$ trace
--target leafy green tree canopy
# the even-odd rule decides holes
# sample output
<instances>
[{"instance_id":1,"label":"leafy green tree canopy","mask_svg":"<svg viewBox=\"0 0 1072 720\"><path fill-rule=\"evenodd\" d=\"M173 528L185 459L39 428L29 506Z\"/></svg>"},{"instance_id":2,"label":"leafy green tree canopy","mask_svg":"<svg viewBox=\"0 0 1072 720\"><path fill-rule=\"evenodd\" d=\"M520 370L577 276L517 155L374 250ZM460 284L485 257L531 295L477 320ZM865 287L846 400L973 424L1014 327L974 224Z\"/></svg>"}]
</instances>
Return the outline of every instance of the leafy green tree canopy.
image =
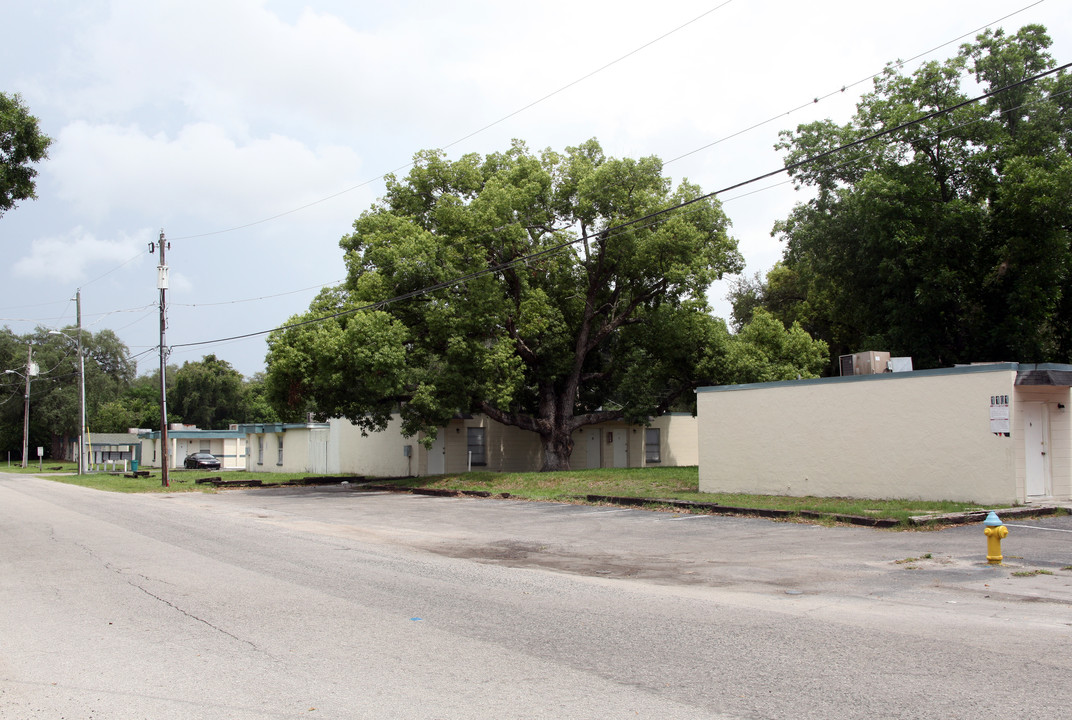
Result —
<instances>
[{"instance_id":1,"label":"leafy green tree canopy","mask_svg":"<svg viewBox=\"0 0 1072 720\"><path fill-rule=\"evenodd\" d=\"M740 284L730 296L743 319L758 303L788 325L797 320L808 332L827 341L835 354L876 348L914 357L918 368L985 360L1072 361L1072 147L1072 77L1061 72L996 93L993 97L791 171L797 185L815 188L815 198L798 206L774 230L787 242L783 260L765 280ZM892 64L875 82L875 90L862 98L850 123L815 122L782 134L787 165L936 111L948 110L982 91L994 91L1054 67L1044 27L1031 24L1013 35L988 30L945 62L928 62L908 76Z\"/></svg>"},{"instance_id":2,"label":"leafy green tree canopy","mask_svg":"<svg viewBox=\"0 0 1072 720\"><path fill-rule=\"evenodd\" d=\"M30 446L53 447L54 442L64 437L77 437L79 431L80 405L79 365L76 340L78 328L66 327L58 335L42 327L23 336L16 335L6 328L0 331L0 367L24 373L28 346L32 346L34 359L40 369L40 374L33 378L31 386ZM125 344L109 329L94 333L83 331L82 340L84 359L87 419L91 431L98 429L94 425L97 408L122 394L134 379L135 365ZM22 378L13 374L0 376L0 443L9 448L21 448L24 386Z\"/></svg>"},{"instance_id":3,"label":"leafy green tree canopy","mask_svg":"<svg viewBox=\"0 0 1072 720\"><path fill-rule=\"evenodd\" d=\"M15 207L17 201L35 197L35 178L38 171L31 165L46 158L51 139L40 131L38 119L31 115L19 95L0 92L0 216Z\"/></svg>"},{"instance_id":4,"label":"leafy green tree canopy","mask_svg":"<svg viewBox=\"0 0 1072 720\"><path fill-rule=\"evenodd\" d=\"M275 332L269 339L267 394L284 416L296 417L312 409L321 415L345 416L368 430L383 429L394 411L401 411L404 433L434 433L458 412L479 411L502 423L539 433L543 441L545 469L568 468L574 431L586 425L623 418L643 423L707 380L699 371L722 344L707 342L725 327L709 315L704 293L715 278L741 270L741 259L719 203L711 198L654 218L648 216L702 195L700 188L685 182L673 189L657 158L619 159L606 157L595 139L565 151L534 154L518 141L507 152L449 160L439 151L420 152L407 178L388 177L385 198L354 222L354 232L341 240L349 275L345 286L324 291L301 320L343 312L332 320ZM356 313L348 311L429 288L439 289Z\"/></svg>"},{"instance_id":5,"label":"leafy green tree canopy","mask_svg":"<svg viewBox=\"0 0 1072 720\"><path fill-rule=\"evenodd\" d=\"M159 368L137 377L119 394L114 395L90 411L89 422L90 428L97 432L109 432L120 433L132 428L159 429L161 420L160 405L160 389ZM169 398L173 392L178 366L168 364L165 375ZM168 422L179 422L180 418L173 413L169 412Z\"/></svg>"},{"instance_id":6,"label":"leafy green tree canopy","mask_svg":"<svg viewBox=\"0 0 1072 720\"><path fill-rule=\"evenodd\" d=\"M168 399L168 407L186 423L195 425L201 429L224 429L230 424L245 421L245 394L242 375L228 362L210 354L204 356L201 361L186 362L176 371L174 388Z\"/></svg>"}]
</instances>

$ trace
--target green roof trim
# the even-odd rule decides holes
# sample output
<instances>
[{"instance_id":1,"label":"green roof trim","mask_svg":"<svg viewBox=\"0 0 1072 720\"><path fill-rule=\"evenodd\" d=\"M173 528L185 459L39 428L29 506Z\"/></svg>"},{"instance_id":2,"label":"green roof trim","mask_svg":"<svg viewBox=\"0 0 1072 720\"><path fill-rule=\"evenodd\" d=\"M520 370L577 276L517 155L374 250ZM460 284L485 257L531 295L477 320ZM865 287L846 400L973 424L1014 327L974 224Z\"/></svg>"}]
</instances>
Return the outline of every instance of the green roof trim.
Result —
<instances>
[{"instance_id":1,"label":"green roof trim","mask_svg":"<svg viewBox=\"0 0 1072 720\"><path fill-rule=\"evenodd\" d=\"M169 439L189 439L191 438L212 439L244 438L246 433L239 430L172 430L168 429L167 434ZM159 439L160 435L160 431L153 431L148 433L141 433L138 437L144 439Z\"/></svg>"},{"instance_id":2,"label":"green roof trim","mask_svg":"<svg viewBox=\"0 0 1072 720\"><path fill-rule=\"evenodd\" d=\"M326 429L330 427L330 423L252 423L248 424L239 424L239 432L243 434L280 433L290 430L317 429Z\"/></svg>"},{"instance_id":3,"label":"green roof trim","mask_svg":"<svg viewBox=\"0 0 1072 720\"><path fill-rule=\"evenodd\" d=\"M912 378L950 376L968 374L1002 372L1015 372L1038 369L1072 371L1072 365L1046 364L1025 364L1010 362L969 365L944 368L893 373L889 372L875 374L793 380L735 385L711 386L697 388L696 392L721 392L782 387L795 387L860 382L893 381Z\"/></svg>"}]
</instances>

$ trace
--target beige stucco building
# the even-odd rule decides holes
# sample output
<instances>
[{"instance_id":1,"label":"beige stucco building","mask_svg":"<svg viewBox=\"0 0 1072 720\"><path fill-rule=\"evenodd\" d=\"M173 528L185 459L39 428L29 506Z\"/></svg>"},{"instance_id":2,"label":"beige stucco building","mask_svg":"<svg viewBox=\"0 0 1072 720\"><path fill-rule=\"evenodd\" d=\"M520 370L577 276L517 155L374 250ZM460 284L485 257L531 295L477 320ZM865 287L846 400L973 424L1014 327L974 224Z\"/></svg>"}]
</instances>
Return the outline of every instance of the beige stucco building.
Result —
<instances>
[{"instance_id":1,"label":"beige stucco building","mask_svg":"<svg viewBox=\"0 0 1072 720\"><path fill-rule=\"evenodd\" d=\"M1072 427L1070 407L1072 365L995 363L935 370L704 388L697 391L700 491L770 494L973 501L981 504L1006 505L1049 499L1072 500Z\"/></svg>"},{"instance_id":2,"label":"beige stucco building","mask_svg":"<svg viewBox=\"0 0 1072 720\"><path fill-rule=\"evenodd\" d=\"M247 439L247 470L275 472L350 473L372 477L397 477L435 475L480 470L518 472L538 470L542 463L542 448L538 434L501 424L483 415L458 417L443 427L427 449L420 439L403 437L397 414L383 432L364 433L346 419L332 419L326 423L288 424L253 424L240 426ZM574 434L575 447L571 462L571 468L670 466L696 465L698 461L696 418L688 413L673 413L654 418L648 426L608 423L587 427Z\"/></svg>"},{"instance_id":3,"label":"beige stucco building","mask_svg":"<svg viewBox=\"0 0 1072 720\"><path fill-rule=\"evenodd\" d=\"M187 455L200 452L210 453L219 459L223 469L241 469L245 467L246 459L246 434L236 429L220 430L203 430L188 426L176 426L168 430L169 468L182 468ZM149 431L139 433L141 445L141 457L140 462L142 467L160 467L162 458L160 431Z\"/></svg>"}]
</instances>

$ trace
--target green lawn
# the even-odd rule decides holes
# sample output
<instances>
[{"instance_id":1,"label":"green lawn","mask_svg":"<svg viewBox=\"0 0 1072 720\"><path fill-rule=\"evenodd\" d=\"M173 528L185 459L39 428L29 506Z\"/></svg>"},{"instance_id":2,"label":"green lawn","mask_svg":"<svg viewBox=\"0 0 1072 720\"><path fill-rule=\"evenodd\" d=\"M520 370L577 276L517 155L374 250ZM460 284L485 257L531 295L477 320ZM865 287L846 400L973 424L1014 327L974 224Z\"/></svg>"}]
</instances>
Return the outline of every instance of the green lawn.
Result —
<instances>
[{"instance_id":1,"label":"green lawn","mask_svg":"<svg viewBox=\"0 0 1072 720\"><path fill-rule=\"evenodd\" d=\"M912 516L981 510L985 509L971 502L938 502L915 500L876 500L720 493L702 493L698 491L698 468L682 467L583 470L545 473L505 473L479 472L391 481L401 487L481 491L541 500L569 500L585 495L684 500L693 502L714 503L730 507L817 512L877 517L904 520Z\"/></svg>"},{"instance_id":2,"label":"green lawn","mask_svg":"<svg viewBox=\"0 0 1072 720\"><path fill-rule=\"evenodd\" d=\"M105 491L124 492L215 492L216 486L196 484L196 480L203 478L219 477L226 481L261 480L265 485L277 484L308 477L310 473L254 473L242 471L223 471L174 469L169 472L169 487L162 487L160 468L149 468L149 477L128 478L124 474L100 473L89 473L77 476L77 465L67 462L63 471L49 471L47 464L44 472L38 472L34 469L11 468L10 472L26 473L65 483L79 485ZM51 467L58 467L60 463L53 463ZM7 472L8 468L0 468Z\"/></svg>"},{"instance_id":3,"label":"green lawn","mask_svg":"<svg viewBox=\"0 0 1072 720\"><path fill-rule=\"evenodd\" d=\"M367 479L379 485L389 484L402 489L437 489L485 492L535 500L579 502L578 496L592 495L694 501L743 508L803 511L889 518L904 521L911 516L989 509L969 502L936 502L913 500L867 500L848 498L799 497L698 492L698 469L694 466L635 469L600 469L541 473L537 472L517 473L476 472L420 478L392 479ZM126 478L121 475L99 474L76 475L47 470L61 463L46 463L46 471L40 474L36 469L4 468L12 472L30 472L59 481L115 492L162 492L217 491L213 486L195 484L198 478L219 476L228 481L259 480L267 486L308 477L307 473L292 474L174 470L170 473L170 487L162 488L159 470L153 469L149 478ZM72 474L76 467L66 462L63 472Z\"/></svg>"}]
</instances>

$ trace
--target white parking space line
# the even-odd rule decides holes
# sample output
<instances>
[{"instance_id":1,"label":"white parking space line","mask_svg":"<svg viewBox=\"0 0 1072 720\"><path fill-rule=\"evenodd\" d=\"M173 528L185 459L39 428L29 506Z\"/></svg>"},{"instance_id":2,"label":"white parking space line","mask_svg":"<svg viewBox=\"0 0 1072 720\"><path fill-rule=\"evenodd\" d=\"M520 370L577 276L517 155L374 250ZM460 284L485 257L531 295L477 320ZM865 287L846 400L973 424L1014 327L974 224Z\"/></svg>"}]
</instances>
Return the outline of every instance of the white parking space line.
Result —
<instances>
[{"instance_id":1,"label":"white parking space line","mask_svg":"<svg viewBox=\"0 0 1072 720\"><path fill-rule=\"evenodd\" d=\"M1051 528L1017 524L1003 523L1008 527L1031 529L1049 531L1072 533L1072 530L1057 528Z\"/></svg>"},{"instance_id":2,"label":"white parking space line","mask_svg":"<svg viewBox=\"0 0 1072 720\"><path fill-rule=\"evenodd\" d=\"M594 514L604 515L620 513L635 512L635 509L627 508L628 509L605 510L584 511L584 512L575 513L572 515L596 515Z\"/></svg>"}]
</instances>

